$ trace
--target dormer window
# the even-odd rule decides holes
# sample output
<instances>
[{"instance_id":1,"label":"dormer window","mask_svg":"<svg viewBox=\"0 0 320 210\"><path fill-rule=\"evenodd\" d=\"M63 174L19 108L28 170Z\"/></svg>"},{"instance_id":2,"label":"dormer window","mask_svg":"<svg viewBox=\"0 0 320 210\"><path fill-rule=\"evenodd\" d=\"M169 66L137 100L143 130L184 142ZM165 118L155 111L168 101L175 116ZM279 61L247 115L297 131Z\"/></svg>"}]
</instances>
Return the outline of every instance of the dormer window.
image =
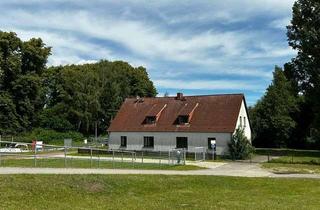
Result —
<instances>
[{"instance_id":1,"label":"dormer window","mask_svg":"<svg viewBox=\"0 0 320 210\"><path fill-rule=\"evenodd\" d=\"M147 116L145 119L144 125L145 124L155 124L156 122L156 116Z\"/></svg>"},{"instance_id":2,"label":"dormer window","mask_svg":"<svg viewBox=\"0 0 320 210\"><path fill-rule=\"evenodd\" d=\"M196 109L199 105L199 103L184 103L181 108L177 117L175 124L178 125L189 125L191 121L193 116Z\"/></svg>"},{"instance_id":3,"label":"dormer window","mask_svg":"<svg viewBox=\"0 0 320 210\"><path fill-rule=\"evenodd\" d=\"M177 120L177 124L182 125L190 123L189 122L189 116L187 115L179 115Z\"/></svg>"},{"instance_id":4,"label":"dormer window","mask_svg":"<svg viewBox=\"0 0 320 210\"><path fill-rule=\"evenodd\" d=\"M151 109L150 109L146 115L146 116L143 122L144 125L156 125L156 124L160 117L162 112L163 112L163 111L167 106L167 104L158 104L160 105L154 104L156 105L153 105Z\"/></svg>"}]
</instances>

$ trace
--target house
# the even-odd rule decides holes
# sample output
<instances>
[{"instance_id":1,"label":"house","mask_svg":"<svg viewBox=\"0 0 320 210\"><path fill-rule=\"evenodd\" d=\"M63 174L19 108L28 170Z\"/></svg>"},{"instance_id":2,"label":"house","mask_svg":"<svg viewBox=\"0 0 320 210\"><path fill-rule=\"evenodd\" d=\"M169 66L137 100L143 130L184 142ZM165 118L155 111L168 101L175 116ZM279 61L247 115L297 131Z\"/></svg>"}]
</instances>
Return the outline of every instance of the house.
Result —
<instances>
[{"instance_id":1,"label":"house","mask_svg":"<svg viewBox=\"0 0 320 210\"><path fill-rule=\"evenodd\" d=\"M251 130L245 98L243 94L232 94L189 96L184 96L181 92L174 97L135 98L127 98L123 103L120 109L111 124L108 130L109 134L109 148L115 150L120 149L141 151L139 150L156 151L168 151L175 148L184 148L191 152L195 152L197 147L204 147L209 153L211 150L211 140L216 140L217 155L228 154L228 144L232 135L239 127L243 128L247 138L251 141Z\"/></svg>"}]
</instances>

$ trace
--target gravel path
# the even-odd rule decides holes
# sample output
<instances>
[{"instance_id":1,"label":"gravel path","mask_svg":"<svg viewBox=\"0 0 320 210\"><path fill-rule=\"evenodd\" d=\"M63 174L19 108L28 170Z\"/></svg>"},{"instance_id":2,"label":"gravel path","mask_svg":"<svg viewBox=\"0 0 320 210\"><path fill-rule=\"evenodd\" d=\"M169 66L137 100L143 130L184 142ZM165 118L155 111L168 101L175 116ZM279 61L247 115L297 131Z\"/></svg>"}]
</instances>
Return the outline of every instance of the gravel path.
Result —
<instances>
[{"instance_id":1,"label":"gravel path","mask_svg":"<svg viewBox=\"0 0 320 210\"><path fill-rule=\"evenodd\" d=\"M320 175L316 174L275 174L268 171L264 169L260 168L259 164L237 163L217 163L203 162L198 164L200 166L209 166L208 169L198 170L181 171L175 170L147 170L125 169L90 169L68 168L29 168L7 167L0 168L0 174L138 174L179 175L205 175L226 176L249 177L263 177L286 178L313 178L320 179Z\"/></svg>"}]
</instances>

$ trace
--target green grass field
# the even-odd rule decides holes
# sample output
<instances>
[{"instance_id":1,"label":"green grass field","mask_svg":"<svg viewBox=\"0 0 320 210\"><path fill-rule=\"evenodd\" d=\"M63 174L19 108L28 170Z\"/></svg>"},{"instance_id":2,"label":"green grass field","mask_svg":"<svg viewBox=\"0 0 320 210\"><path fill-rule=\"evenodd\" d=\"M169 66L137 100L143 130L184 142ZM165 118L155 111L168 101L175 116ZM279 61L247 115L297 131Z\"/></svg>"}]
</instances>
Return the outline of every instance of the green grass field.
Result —
<instances>
[{"instance_id":1,"label":"green grass field","mask_svg":"<svg viewBox=\"0 0 320 210\"><path fill-rule=\"evenodd\" d=\"M150 175L0 175L0 209L10 210L17 209L140 209L252 209L306 209L310 210L315 209L319 209L320 203L319 195L320 193L320 180L304 179L283 179L261 178L246 178L203 176L172 176Z\"/></svg>"},{"instance_id":2,"label":"green grass field","mask_svg":"<svg viewBox=\"0 0 320 210\"><path fill-rule=\"evenodd\" d=\"M271 171L275 173L285 174L296 173L312 174L316 174L320 173L320 167L319 165L305 164L298 164L280 163L264 163L263 162L262 167Z\"/></svg>"},{"instance_id":3,"label":"green grass field","mask_svg":"<svg viewBox=\"0 0 320 210\"><path fill-rule=\"evenodd\" d=\"M278 163L299 164L305 164L316 165L320 165L320 157L316 157L302 156L285 156L270 160L269 162L274 163Z\"/></svg>"},{"instance_id":4,"label":"green grass field","mask_svg":"<svg viewBox=\"0 0 320 210\"><path fill-rule=\"evenodd\" d=\"M77 159L67 159L66 166L69 168L114 168L121 169L119 168L126 169L149 169L172 170L192 170L205 169L200 167L192 165L173 165L153 163L142 163L122 162L116 162L112 163L111 161L102 161L92 160L92 165L90 160ZM2 167L34 167L34 159L2 159L1 164ZM36 159L36 167L60 168L65 168L65 162L63 158L52 158L50 159Z\"/></svg>"},{"instance_id":5,"label":"green grass field","mask_svg":"<svg viewBox=\"0 0 320 210\"><path fill-rule=\"evenodd\" d=\"M263 162L262 167L267 169L275 173L305 173L307 174L320 173L320 159L319 157L311 156L283 156L278 158L270 160L269 163L264 163Z\"/></svg>"}]
</instances>

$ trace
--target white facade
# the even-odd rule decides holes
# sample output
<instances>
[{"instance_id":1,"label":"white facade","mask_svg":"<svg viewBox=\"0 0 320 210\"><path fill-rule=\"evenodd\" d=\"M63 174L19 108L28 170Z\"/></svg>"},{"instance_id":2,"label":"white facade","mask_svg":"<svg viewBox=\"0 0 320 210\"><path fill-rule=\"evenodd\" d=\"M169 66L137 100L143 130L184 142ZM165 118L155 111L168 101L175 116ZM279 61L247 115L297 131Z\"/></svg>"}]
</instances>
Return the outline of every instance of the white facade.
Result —
<instances>
[{"instance_id":1,"label":"white facade","mask_svg":"<svg viewBox=\"0 0 320 210\"><path fill-rule=\"evenodd\" d=\"M217 154L219 155L228 154L228 143L231 138L231 133L207 133L185 132L111 132L109 138L109 148L114 150L123 149L129 150L133 150L164 151L168 152L168 151L176 148L176 137L187 137L188 143L188 152L194 152L196 147L203 147L208 149L208 138L216 138ZM144 136L154 136L154 148L144 148ZM127 136L127 148L120 147L121 136Z\"/></svg>"},{"instance_id":2,"label":"white facade","mask_svg":"<svg viewBox=\"0 0 320 210\"><path fill-rule=\"evenodd\" d=\"M214 133L192 132L173 132L110 132L109 139L109 148L115 150L121 149L130 150L134 150L141 151L139 150L158 151L168 151L177 148L177 137L187 137L188 147L188 152L194 152L196 147L204 147L207 151L208 147L208 142L209 138L216 138L216 150L218 155L223 155L228 154L228 144L230 141L233 133ZM239 111L238 119L235 128L243 127L245 136L251 141L251 128L249 122L248 116L244 101L242 101L241 107ZM154 137L154 147L150 148L151 147L145 148L144 145L144 137ZM121 136L125 136L127 140L127 147L121 147Z\"/></svg>"},{"instance_id":3,"label":"white facade","mask_svg":"<svg viewBox=\"0 0 320 210\"><path fill-rule=\"evenodd\" d=\"M247 112L244 101L242 101L241 106L239 113L237 122L236 127L236 128L240 128L240 127L244 129L244 134L248 139L251 143L251 129L249 121Z\"/></svg>"}]
</instances>

